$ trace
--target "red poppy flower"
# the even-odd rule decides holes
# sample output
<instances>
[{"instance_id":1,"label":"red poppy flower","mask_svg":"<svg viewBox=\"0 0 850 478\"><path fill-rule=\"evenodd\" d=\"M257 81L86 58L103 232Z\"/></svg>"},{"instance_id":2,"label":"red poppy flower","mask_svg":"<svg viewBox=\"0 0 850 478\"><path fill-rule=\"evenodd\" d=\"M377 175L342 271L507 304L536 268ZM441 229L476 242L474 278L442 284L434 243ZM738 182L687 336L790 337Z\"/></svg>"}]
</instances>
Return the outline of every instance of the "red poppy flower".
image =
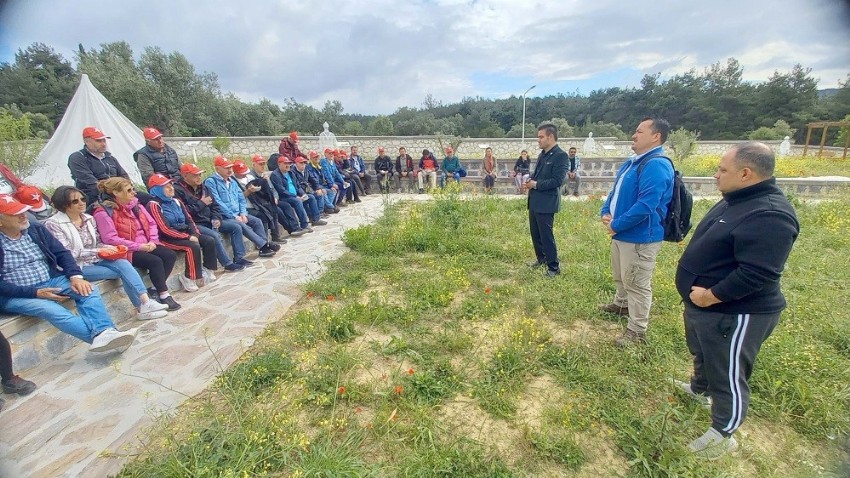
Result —
<instances>
[{"instance_id":1,"label":"red poppy flower","mask_svg":"<svg viewBox=\"0 0 850 478\"><path fill-rule=\"evenodd\" d=\"M307 298L313 298L315 296L315 292L313 291L308 291L307 294Z\"/></svg>"},{"instance_id":2,"label":"red poppy flower","mask_svg":"<svg viewBox=\"0 0 850 478\"><path fill-rule=\"evenodd\" d=\"M338 389L338 393L341 395L345 394L346 390L345 386L340 386Z\"/></svg>"},{"instance_id":3,"label":"red poppy flower","mask_svg":"<svg viewBox=\"0 0 850 478\"><path fill-rule=\"evenodd\" d=\"M408 375L413 375L415 373L413 368L409 368L407 372Z\"/></svg>"},{"instance_id":4,"label":"red poppy flower","mask_svg":"<svg viewBox=\"0 0 850 478\"><path fill-rule=\"evenodd\" d=\"M328 300L326 301L334 301L335 299L334 295L328 295L326 299Z\"/></svg>"},{"instance_id":5,"label":"red poppy flower","mask_svg":"<svg viewBox=\"0 0 850 478\"><path fill-rule=\"evenodd\" d=\"M393 390L395 394L399 395L403 393L404 389L403 386L399 385L396 385Z\"/></svg>"},{"instance_id":6,"label":"red poppy flower","mask_svg":"<svg viewBox=\"0 0 850 478\"><path fill-rule=\"evenodd\" d=\"M484 289L485 294L490 294L491 290L488 286L487 288Z\"/></svg>"}]
</instances>

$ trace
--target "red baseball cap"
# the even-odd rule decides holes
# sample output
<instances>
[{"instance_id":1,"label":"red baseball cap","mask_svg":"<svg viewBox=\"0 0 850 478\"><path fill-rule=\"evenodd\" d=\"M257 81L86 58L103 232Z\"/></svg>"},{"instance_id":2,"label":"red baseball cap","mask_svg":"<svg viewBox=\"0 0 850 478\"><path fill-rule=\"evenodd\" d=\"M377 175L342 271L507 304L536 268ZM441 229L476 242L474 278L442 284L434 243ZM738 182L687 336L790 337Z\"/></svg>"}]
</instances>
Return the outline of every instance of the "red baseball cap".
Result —
<instances>
[{"instance_id":1,"label":"red baseball cap","mask_svg":"<svg viewBox=\"0 0 850 478\"><path fill-rule=\"evenodd\" d=\"M231 168L233 167L233 163L231 161L224 157L219 155L214 158L214 164L216 167Z\"/></svg>"},{"instance_id":2,"label":"red baseball cap","mask_svg":"<svg viewBox=\"0 0 850 478\"><path fill-rule=\"evenodd\" d=\"M162 174L157 173L151 176L148 180L147 186L149 190L150 189L156 186L162 186L173 182L172 179Z\"/></svg>"},{"instance_id":3,"label":"red baseball cap","mask_svg":"<svg viewBox=\"0 0 850 478\"><path fill-rule=\"evenodd\" d=\"M302 156L298 156L293 160L297 163L305 163L309 160L308 159ZM317 153L316 154L317 156Z\"/></svg>"},{"instance_id":4,"label":"red baseball cap","mask_svg":"<svg viewBox=\"0 0 850 478\"><path fill-rule=\"evenodd\" d=\"M190 163L184 163L180 168L180 172L183 174L201 174L205 172L204 170L200 169L197 165Z\"/></svg>"},{"instance_id":5,"label":"red baseball cap","mask_svg":"<svg viewBox=\"0 0 850 478\"><path fill-rule=\"evenodd\" d=\"M291 131L289 134L289 138L290 138L294 141L298 141L298 139L299 139L297 134L296 131Z\"/></svg>"},{"instance_id":6,"label":"red baseball cap","mask_svg":"<svg viewBox=\"0 0 850 478\"><path fill-rule=\"evenodd\" d=\"M143 134L145 139L148 140L153 140L158 138L162 136L162 134L158 129L151 127L147 127L143 129Z\"/></svg>"},{"instance_id":7,"label":"red baseball cap","mask_svg":"<svg viewBox=\"0 0 850 478\"><path fill-rule=\"evenodd\" d=\"M314 150L310 150L308 153L309 156L312 157L317 157L320 155Z\"/></svg>"},{"instance_id":8,"label":"red baseball cap","mask_svg":"<svg viewBox=\"0 0 850 478\"><path fill-rule=\"evenodd\" d=\"M333 153L333 149L329 148L325 148L324 151L325 154L332 153Z\"/></svg>"},{"instance_id":9,"label":"red baseball cap","mask_svg":"<svg viewBox=\"0 0 850 478\"><path fill-rule=\"evenodd\" d=\"M6 194L2 194L0 197L0 214L9 215L19 215L31 209L31 206L22 203L16 200L13 196Z\"/></svg>"},{"instance_id":10,"label":"red baseball cap","mask_svg":"<svg viewBox=\"0 0 850 478\"><path fill-rule=\"evenodd\" d=\"M293 160L286 156L281 156L278 158L279 162L279 163L288 164L293 164L294 162Z\"/></svg>"},{"instance_id":11,"label":"red baseball cap","mask_svg":"<svg viewBox=\"0 0 850 478\"><path fill-rule=\"evenodd\" d=\"M235 173L240 174L246 174L249 170L249 168L246 163L241 160L236 160L233 164L233 169Z\"/></svg>"},{"instance_id":12,"label":"red baseball cap","mask_svg":"<svg viewBox=\"0 0 850 478\"><path fill-rule=\"evenodd\" d=\"M266 163L267 159L262 156L258 154L256 154L252 156L252 162L256 164L262 163Z\"/></svg>"},{"instance_id":13,"label":"red baseball cap","mask_svg":"<svg viewBox=\"0 0 850 478\"><path fill-rule=\"evenodd\" d=\"M18 188L13 197L20 202L30 207L35 212L40 212L46 210L47 206L44 200L43 194L37 187L30 185L23 185Z\"/></svg>"},{"instance_id":14,"label":"red baseball cap","mask_svg":"<svg viewBox=\"0 0 850 478\"><path fill-rule=\"evenodd\" d=\"M96 127L89 126L84 128L82 134L83 138L89 138L97 140L104 139L111 139L108 136Z\"/></svg>"}]
</instances>

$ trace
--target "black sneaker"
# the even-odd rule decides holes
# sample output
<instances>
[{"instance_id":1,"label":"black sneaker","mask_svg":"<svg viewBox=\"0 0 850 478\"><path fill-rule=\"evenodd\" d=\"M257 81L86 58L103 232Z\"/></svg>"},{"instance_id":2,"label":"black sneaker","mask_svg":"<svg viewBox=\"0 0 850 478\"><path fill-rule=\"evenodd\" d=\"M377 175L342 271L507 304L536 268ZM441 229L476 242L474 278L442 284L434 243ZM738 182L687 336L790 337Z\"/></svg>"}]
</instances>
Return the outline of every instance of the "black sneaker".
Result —
<instances>
[{"instance_id":1,"label":"black sneaker","mask_svg":"<svg viewBox=\"0 0 850 478\"><path fill-rule=\"evenodd\" d=\"M37 387L35 383L24 379L17 375L14 375L9 381L2 381L2 386L4 393L11 394L17 394L23 396L27 395L34 391Z\"/></svg>"},{"instance_id":2,"label":"black sneaker","mask_svg":"<svg viewBox=\"0 0 850 478\"><path fill-rule=\"evenodd\" d=\"M268 244L259 249L259 257L264 258L270 257L274 256L276 252L270 248L269 248Z\"/></svg>"},{"instance_id":3,"label":"black sneaker","mask_svg":"<svg viewBox=\"0 0 850 478\"><path fill-rule=\"evenodd\" d=\"M147 293L149 297L155 300L159 301L158 291L154 288L152 287L147 289Z\"/></svg>"},{"instance_id":4,"label":"black sneaker","mask_svg":"<svg viewBox=\"0 0 850 478\"><path fill-rule=\"evenodd\" d=\"M246 267L254 266L254 262L246 259L244 257L239 259L234 261L234 262L242 265Z\"/></svg>"},{"instance_id":5,"label":"black sneaker","mask_svg":"<svg viewBox=\"0 0 850 478\"><path fill-rule=\"evenodd\" d=\"M312 221L312 225L315 226L320 226L329 224L325 221L321 219L317 219L317 220Z\"/></svg>"},{"instance_id":6,"label":"black sneaker","mask_svg":"<svg viewBox=\"0 0 850 478\"><path fill-rule=\"evenodd\" d=\"M182 306L174 300L172 296L169 295L168 297L164 298L160 298L160 302L168 306L168 310L171 311L180 309Z\"/></svg>"},{"instance_id":7,"label":"black sneaker","mask_svg":"<svg viewBox=\"0 0 850 478\"><path fill-rule=\"evenodd\" d=\"M269 242L271 243L267 243L265 247L266 247L275 252L277 252L279 251L281 247L279 244L275 244L274 242Z\"/></svg>"},{"instance_id":8,"label":"black sneaker","mask_svg":"<svg viewBox=\"0 0 850 478\"><path fill-rule=\"evenodd\" d=\"M283 238L279 237L273 237L271 241L272 243L277 244L286 244L287 242L287 240Z\"/></svg>"},{"instance_id":9,"label":"black sneaker","mask_svg":"<svg viewBox=\"0 0 850 478\"><path fill-rule=\"evenodd\" d=\"M224 269L231 272L244 270L246 266L243 264L235 262L232 263L226 266L224 266Z\"/></svg>"}]
</instances>

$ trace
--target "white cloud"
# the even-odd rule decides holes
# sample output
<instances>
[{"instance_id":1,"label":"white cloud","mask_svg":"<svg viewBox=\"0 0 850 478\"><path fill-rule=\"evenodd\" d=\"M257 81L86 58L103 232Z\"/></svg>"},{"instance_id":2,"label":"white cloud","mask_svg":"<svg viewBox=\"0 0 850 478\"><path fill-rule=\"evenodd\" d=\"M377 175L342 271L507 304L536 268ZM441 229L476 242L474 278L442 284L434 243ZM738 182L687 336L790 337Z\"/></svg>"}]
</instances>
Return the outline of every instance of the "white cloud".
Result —
<instances>
[{"instance_id":1,"label":"white cloud","mask_svg":"<svg viewBox=\"0 0 850 478\"><path fill-rule=\"evenodd\" d=\"M349 113L389 113L401 106L418 106L429 92L443 102L455 102L466 96L496 97L521 88L529 81L542 86L547 82L600 79L625 70L669 76L735 57L744 65L746 80L763 81L776 70L788 71L795 62L811 68L823 87L833 86L850 72L850 23L840 1L795 2L790 0L740 2L731 0L697 3L666 0L634 4L609 0L564 2L425 0L398 2L386 0L303 2L280 0L274 2L209 0L204 2L128 1L117 4L103 0L64 2L57 0L19 0L0 12L0 46L15 50L38 40L52 46L71 60L79 42L89 49L105 42L126 40L138 54L146 45L183 53L198 70L217 73L222 88L250 101L265 97L279 103L288 97L319 107L328 99L339 99Z\"/></svg>"}]
</instances>

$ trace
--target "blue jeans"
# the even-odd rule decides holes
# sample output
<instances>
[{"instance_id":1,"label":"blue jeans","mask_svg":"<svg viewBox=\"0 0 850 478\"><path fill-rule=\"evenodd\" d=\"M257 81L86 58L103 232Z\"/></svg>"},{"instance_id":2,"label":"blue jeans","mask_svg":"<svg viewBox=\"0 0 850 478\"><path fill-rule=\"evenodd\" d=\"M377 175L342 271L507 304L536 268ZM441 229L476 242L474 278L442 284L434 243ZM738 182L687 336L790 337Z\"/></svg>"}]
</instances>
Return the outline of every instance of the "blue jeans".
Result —
<instances>
[{"instance_id":1,"label":"blue jeans","mask_svg":"<svg viewBox=\"0 0 850 478\"><path fill-rule=\"evenodd\" d=\"M440 178L440 187L443 188L445 184L447 178L450 176L455 180L453 181L460 182L461 175L457 172L452 172L450 173L445 171L441 171Z\"/></svg>"},{"instance_id":2,"label":"blue jeans","mask_svg":"<svg viewBox=\"0 0 850 478\"><path fill-rule=\"evenodd\" d=\"M233 251L233 260L238 260L243 258L246 252L243 240L243 231L240 222L234 219L222 219L220 224L219 231L230 236L230 240Z\"/></svg>"},{"instance_id":3,"label":"blue jeans","mask_svg":"<svg viewBox=\"0 0 850 478\"><path fill-rule=\"evenodd\" d=\"M88 296L82 296L71 290L70 280L63 276L58 276L36 285L35 288L56 288L60 289L57 294L71 297L74 301L80 315L75 315L59 303L48 299L34 298L20 298L16 297L8 298L2 308L4 312L31 316L46 320L58 329L87 343L91 343L94 337L107 328L114 328L114 324L108 313L97 288L93 287L92 293Z\"/></svg>"},{"instance_id":4,"label":"blue jeans","mask_svg":"<svg viewBox=\"0 0 850 478\"><path fill-rule=\"evenodd\" d=\"M293 208L297 215L300 225L299 229L304 229L309 226L308 220L305 208L303 203L300 199L293 197L286 198L280 198L280 202L284 202L288 204Z\"/></svg>"},{"instance_id":5,"label":"blue jeans","mask_svg":"<svg viewBox=\"0 0 850 478\"><path fill-rule=\"evenodd\" d=\"M300 229L299 220L295 211L286 201L278 201L276 208L277 212L278 222L283 226L286 231L290 233Z\"/></svg>"},{"instance_id":6,"label":"blue jeans","mask_svg":"<svg viewBox=\"0 0 850 478\"><path fill-rule=\"evenodd\" d=\"M306 194L308 199L302 203L303 204L307 213L313 221L317 221L321 219L321 211L318 200L314 194Z\"/></svg>"},{"instance_id":7,"label":"blue jeans","mask_svg":"<svg viewBox=\"0 0 850 478\"><path fill-rule=\"evenodd\" d=\"M257 248L261 248L268 243L268 234L261 220L253 215L247 214L247 223L243 223L236 221L242 226L243 233L251 242L255 244Z\"/></svg>"},{"instance_id":8,"label":"blue jeans","mask_svg":"<svg viewBox=\"0 0 850 478\"><path fill-rule=\"evenodd\" d=\"M317 200L321 201L320 205L321 205L323 209L333 209L335 202L335 197L336 193L331 189L327 188L323 188L325 194L321 196L317 196Z\"/></svg>"},{"instance_id":9,"label":"blue jeans","mask_svg":"<svg viewBox=\"0 0 850 478\"><path fill-rule=\"evenodd\" d=\"M196 224L197 227L201 234L210 236L215 240L216 252L217 257L222 266L227 266L233 263L233 261L224 246L223 240L218 231Z\"/></svg>"},{"instance_id":10,"label":"blue jeans","mask_svg":"<svg viewBox=\"0 0 850 478\"><path fill-rule=\"evenodd\" d=\"M140 307L141 303L139 296L147 293L146 287L137 271L127 259L120 259L118 260L102 260L91 265L82 267L83 276L87 280L91 281L113 279L120 279L123 287L130 301L136 308Z\"/></svg>"}]
</instances>

